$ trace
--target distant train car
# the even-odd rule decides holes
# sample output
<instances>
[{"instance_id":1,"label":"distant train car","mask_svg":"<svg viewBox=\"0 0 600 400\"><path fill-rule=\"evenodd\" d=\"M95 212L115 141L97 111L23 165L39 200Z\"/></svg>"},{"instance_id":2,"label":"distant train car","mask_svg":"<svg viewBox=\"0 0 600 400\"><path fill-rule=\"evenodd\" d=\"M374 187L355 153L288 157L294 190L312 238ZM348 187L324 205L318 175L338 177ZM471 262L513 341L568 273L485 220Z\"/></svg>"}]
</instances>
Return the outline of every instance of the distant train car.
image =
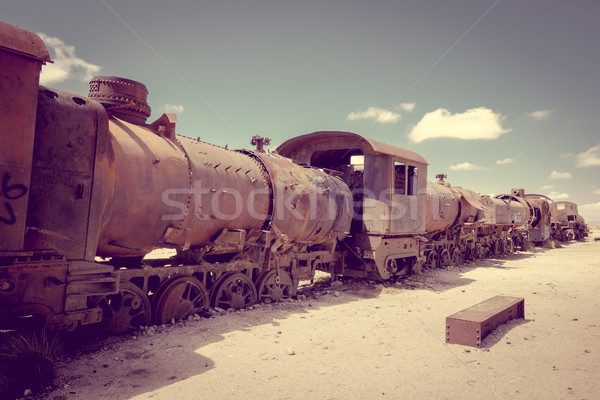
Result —
<instances>
[{"instance_id":1,"label":"distant train car","mask_svg":"<svg viewBox=\"0 0 600 400\"><path fill-rule=\"evenodd\" d=\"M577 204L565 201L557 201L555 210L556 216L553 226L553 234L557 240L563 241L578 240L588 236L588 228L583 217L578 212Z\"/></svg>"}]
</instances>

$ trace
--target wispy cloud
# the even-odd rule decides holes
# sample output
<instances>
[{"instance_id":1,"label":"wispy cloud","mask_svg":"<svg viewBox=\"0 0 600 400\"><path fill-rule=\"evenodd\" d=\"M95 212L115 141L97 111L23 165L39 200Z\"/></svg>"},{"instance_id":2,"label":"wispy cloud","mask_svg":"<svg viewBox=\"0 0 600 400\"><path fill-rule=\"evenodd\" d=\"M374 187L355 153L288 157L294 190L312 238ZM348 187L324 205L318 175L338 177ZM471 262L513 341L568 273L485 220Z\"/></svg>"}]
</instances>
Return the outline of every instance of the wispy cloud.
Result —
<instances>
[{"instance_id":1,"label":"wispy cloud","mask_svg":"<svg viewBox=\"0 0 600 400\"><path fill-rule=\"evenodd\" d=\"M415 108L416 104L414 102L412 103L400 103L395 109L409 112L413 112Z\"/></svg>"},{"instance_id":2,"label":"wispy cloud","mask_svg":"<svg viewBox=\"0 0 600 400\"><path fill-rule=\"evenodd\" d=\"M469 140L480 139L489 140L496 139L503 134L511 130L502 127L503 116L485 107L470 109L462 113L451 114L448 110L441 108L426 114L423 117L412 129L409 135L410 140L417 143L430 139L445 137L455 138Z\"/></svg>"},{"instance_id":3,"label":"wispy cloud","mask_svg":"<svg viewBox=\"0 0 600 400\"><path fill-rule=\"evenodd\" d=\"M585 151L580 153L576 155L576 167L589 167L600 166L600 143Z\"/></svg>"},{"instance_id":4,"label":"wispy cloud","mask_svg":"<svg viewBox=\"0 0 600 400\"><path fill-rule=\"evenodd\" d=\"M539 121L540 121L548 119L553 112L553 110L550 109L546 110L539 110L524 114L528 117L534 120Z\"/></svg>"},{"instance_id":5,"label":"wispy cloud","mask_svg":"<svg viewBox=\"0 0 600 400\"><path fill-rule=\"evenodd\" d=\"M37 34L44 40L50 51L51 57L55 63L47 64L42 68L42 72L40 76L40 83L44 85L53 84L65 81L69 79L73 79L84 82L88 82L93 76L99 73L101 67L83 60L77 57L75 47L66 44L61 39L43 34L42 32Z\"/></svg>"},{"instance_id":6,"label":"wispy cloud","mask_svg":"<svg viewBox=\"0 0 600 400\"><path fill-rule=\"evenodd\" d=\"M555 188L555 185L547 185L540 187L540 190L544 191L546 190L550 190Z\"/></svg>"},{"instance_id":7,"label":"wispy cloud","mask_svg":"<svg viewBox=\"0 0 600 400\"><path fill-rule=\"evenodd\" d=\"M600 195L600 189L597 189L592 192L596 195Z\"/></svg>"},{"instance_id":8,"label":"wispy cloud","mask_svg":"<svg viewBox=\"0 0 600 400\"><path fill-rule=\"evenodd\" d=\"M169 113L176 113L180 114L184 112L184 106L182 105L162 104L159 108L162 112Z\"/></svg>"},{"instance_id":9,"label":"wispy cloud","mask_svg":"<svg viewBox=\"0 0 600 400\"><path fill-rule=\"evenodd\" d=\"M363 111L359 110L351 112L347 117L347 119L352 121L366 119L370 119L380 123L396 123L402 118L401 111L412 112L415 107L415 103L400 103L400 104L391 109L386 109L372 106Z\"/></svg>"},{"instance_id":10,"label":"wispy cloud","mask_svg":"<svg viewBox=\"0 0 600 400\"><path fill-rule=\"evenodd\" d=\"M367 119L371 119L380 123L394 123L398 122L401 118L401 114L392 110L389 110L376 107L370 107L364 111L356 111L352 112L348 115L347 119L352 121L356 120Z\"/></svg>"},{"instance_id":11,"label":"wispy cloud","mask_svg":"<svg viewBox=\"0 0 600 400\"><path fill-rule=\"evenodd\" d=\"M548 192L548 197L554 200L563 200L569 198L569 196L567 193L563 193L554 191L549 193Z\"/></svg>"},{"instance_id":12,"label":"wispy cloud","mask_svg":"<svg viewBox=\"0 0 600 400\"><path fill-rule=\"evenodd\" d=\"M498 160L497 159L496 164L500 165L513 163L516 160L513 158L504 158L506 159Z\"/></svg>"},{"instance_id":13,"label":"wispy cloud","mask_svg":"<svg viewBox=\"0 0 600 400\"><path fill-rule=\"evenodd\" d=\"M563 179L568 180L572 179L572 174L568 172L564 172L552 171L550 175L549 174L549 179Z\"/></svg>"},{"instance_id":14,"label":"wispy cloud","mask_svg":"<svg viewBox=\"0 0 600 400\"><path fill-rule=\"evenodd\" d=\"M513 157L508 157L504 159L498 160L496 162L497 165L501 165L514 163L516 160L522 156L523 156L523 153L520 153Z\"/></svg>"},{"instance_id":15,"label":"wispy cloud","mask_svg":"<svg viewBox=\"0 0 600 400\"><path fill-rule=\"evenodd\" d=\"M463 170L470 171L480 170L484 169L483 167L467 162L466 162L454 165L452 165L448 168L453 171Z\"/></svg>"}]
</instances>

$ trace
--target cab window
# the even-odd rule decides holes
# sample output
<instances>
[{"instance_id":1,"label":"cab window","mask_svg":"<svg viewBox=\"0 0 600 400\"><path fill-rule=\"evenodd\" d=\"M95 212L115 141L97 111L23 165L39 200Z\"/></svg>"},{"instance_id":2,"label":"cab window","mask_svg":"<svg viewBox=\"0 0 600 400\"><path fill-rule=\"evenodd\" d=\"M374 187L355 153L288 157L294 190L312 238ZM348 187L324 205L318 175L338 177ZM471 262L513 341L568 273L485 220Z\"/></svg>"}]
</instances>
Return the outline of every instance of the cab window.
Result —
<instances>
[{"instance_id":1,"label":"cab window","mask_svg":"<svg viewBox=\"0 0 600 400\"><path fill-rule=\"evenodd\" d=\"M401 162L396 161L394 164L394 186L393 190L394 194L400 194L413 196L417 194L417 176L418 168L410 165L405 164Z\"/></svg>"}]
</instances>

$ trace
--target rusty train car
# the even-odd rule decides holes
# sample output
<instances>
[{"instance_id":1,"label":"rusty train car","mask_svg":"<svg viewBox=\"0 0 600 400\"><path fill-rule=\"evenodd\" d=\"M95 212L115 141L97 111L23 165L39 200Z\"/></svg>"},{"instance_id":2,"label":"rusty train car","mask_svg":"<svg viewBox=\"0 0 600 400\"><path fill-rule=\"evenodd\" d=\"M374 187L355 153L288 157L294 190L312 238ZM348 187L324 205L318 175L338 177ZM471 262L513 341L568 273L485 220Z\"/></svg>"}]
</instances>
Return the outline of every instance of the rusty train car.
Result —
<instances>
[{"instance_id":1,"label":"rusty train car","mask_svg":"<svg viewBox=\"0 0 600 400\"><path fill-rule=\"evenodd\" d=\"M241 308L258 301L275 301L295 295L299 281L312 279L318 269L336 276L365 277L384 280L428 267L508 252L532 239L543 242L552 233L566 239L584 237L583 220L570 208L552 218L549 200L525 195L522 190L491 198L443 182L427 182L427 161L416 153L350 132L318 132L289 139L272 152L263 150L269 140L253 136L254 150L233 151L176 134L176 115L164 114L151 123L146 87L137 81L111 76L93 77L87 97L38 85L41 66L50 61L46 47L37 35L0 21L0 288L0 327L7 329L31 324L66 330L103 321L113 333L122 333L138 326L167 323L215 308ZM149 260L145 256L156 248L176 248L176 256Z\"/></svg>"}]
</instances>

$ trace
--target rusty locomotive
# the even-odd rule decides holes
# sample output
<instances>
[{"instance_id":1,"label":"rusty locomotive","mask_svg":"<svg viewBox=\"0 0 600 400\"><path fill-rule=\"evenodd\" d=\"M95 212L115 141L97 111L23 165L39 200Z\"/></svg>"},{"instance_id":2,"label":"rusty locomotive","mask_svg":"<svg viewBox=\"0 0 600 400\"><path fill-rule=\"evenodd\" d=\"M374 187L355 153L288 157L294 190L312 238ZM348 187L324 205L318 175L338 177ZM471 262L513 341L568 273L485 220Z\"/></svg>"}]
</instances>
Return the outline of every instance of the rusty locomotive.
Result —
<instances>
[{"instance_id":1,"label":"rusty locomotive","mask_svg":"<svg viewBox=\"0 0 600 400\"><path fill-rule=\"evenodd\" d=\"M349 132L317 132L289 139L272 152L263 150L269 140L253 136L254 150L233 151L176 134L176 115L167 113L148 124L147 87L133 80L110 76L93 77L87 97L39 86L40 67L50 59L45 45L37 35L5 23L0 24L0 327L9 328L39 323L51 329L70 329L103 321L115 334L153 323L161 324L201 313L210 307L241 308L258 301L274 301L295 295L300 281L312 279L318 269L339 276L385 279L430 267L508 252L531 241L579 239L586 235L586 226L573 203L555 203L542 195L525 195L522 189L493 198L445 183L441 174L437 183L427 181L427 161L414 152ZM144 256L158 248L176 248L174 257L149 259Z\"/></svg>"}]
</instances>

